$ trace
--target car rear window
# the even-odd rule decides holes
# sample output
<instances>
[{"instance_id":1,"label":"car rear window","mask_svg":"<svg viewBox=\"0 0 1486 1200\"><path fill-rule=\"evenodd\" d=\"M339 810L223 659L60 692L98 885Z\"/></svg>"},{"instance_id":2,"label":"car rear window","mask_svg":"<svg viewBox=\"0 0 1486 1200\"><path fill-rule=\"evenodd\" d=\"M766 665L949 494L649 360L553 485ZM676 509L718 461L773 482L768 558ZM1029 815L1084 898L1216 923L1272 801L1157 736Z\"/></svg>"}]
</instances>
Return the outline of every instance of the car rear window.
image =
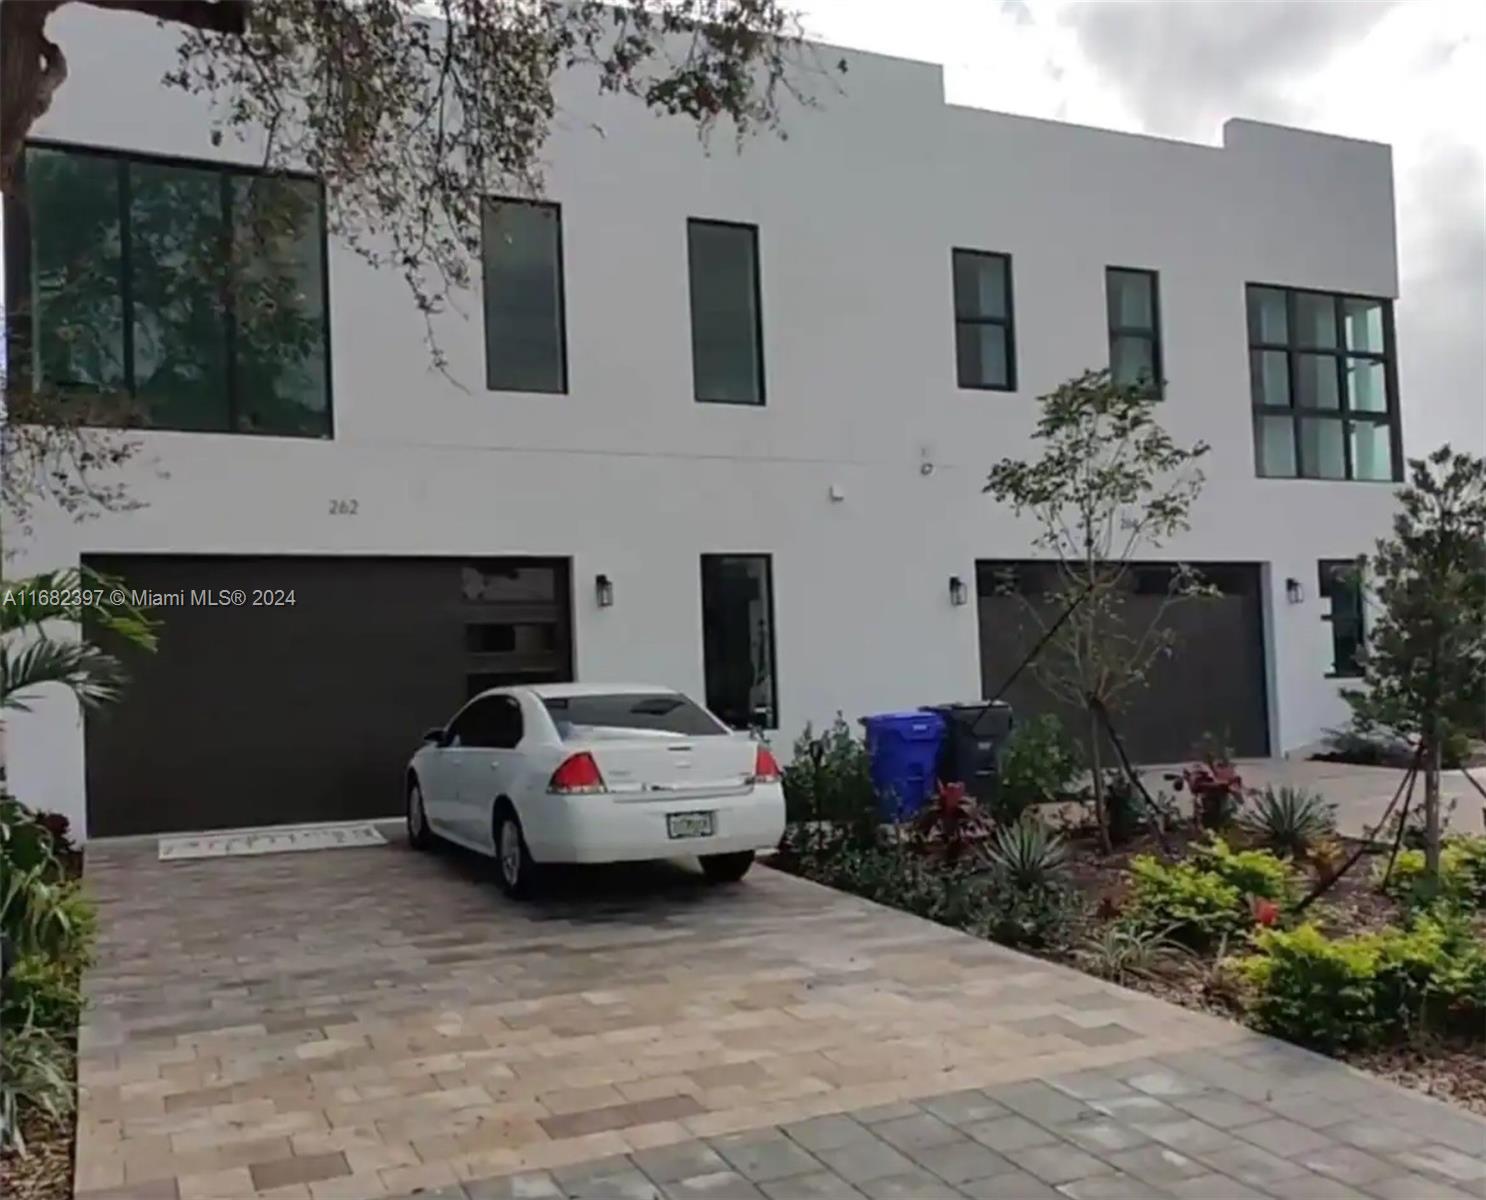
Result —
<instances>
[{"instance_id":1,"label":"car rear window","mask_svg":"<svg viewBox=\"0 0 1486 1200\"><path fill-rule=\"evenodd\" d=\"M643 730L697 736L724 735L730 732L703 709L685 696L675 693L629 693L543 698L543 702L557 727L560 736L566 740L596 728Z\"/></svg>"}]
</instances>

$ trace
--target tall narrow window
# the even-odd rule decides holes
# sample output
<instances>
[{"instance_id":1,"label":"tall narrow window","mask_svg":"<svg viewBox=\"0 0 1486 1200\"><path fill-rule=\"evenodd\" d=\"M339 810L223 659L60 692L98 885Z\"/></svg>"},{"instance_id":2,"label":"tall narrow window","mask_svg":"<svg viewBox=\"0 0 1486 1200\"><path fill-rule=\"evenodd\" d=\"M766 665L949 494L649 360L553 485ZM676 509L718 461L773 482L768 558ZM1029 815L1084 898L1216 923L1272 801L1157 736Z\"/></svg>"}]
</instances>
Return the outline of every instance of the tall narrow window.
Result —
<instances>
[{"instance_id":1,"label":"tall narrow window","mask_svg":"<svg viewBox=\"0 0 1486 1200\"><path fill-rule=\"evenodd\" d=\"M1259 476L1392 481L1402 478L1391 302L1386 300L1250 284L1247 293L1252 400L1254 415L1256 469Z\"/></svg>"},{"instance_id":2,"label":"tall narrow window","mask_svg":"<svg viewBox=\"0 0 1486 1200\"><path fill-rule=\"evenodd\" d=\"M768 555L703 555L701 563L704 669L707 706L725 722L737 730L759 725L770 729L777 726L777 694L775 673L771 561Z\"/></svg>"},{"instance_id":3,"label":"tall narrow window","mask_svg":"<svg viewBox=\"0 0 1486 1200\"><path fill-rule=\"evenodd\" d=\"M694 385L696 401L759 405L764 404L764 395L757 227L747 225L693 219L688 221L688 252Z\"/></svg>"},{"instance_id":4,"label":"tall narrow window","mask_svg":"<svg viewBox=\"0 0 1486 1200\"><path fill-rule=\"evenodd\" d=\"M1152 397L1161 398L1163 387L1157 272L1148 270L1109 267L1106 271L1106 283L1111 375L1115 383L1139 387Z\"/></svg>"},{"instance_id":5,"label":"tall narrow window","mask_svg":"<svg viewBox=\"0 0 1486 1200\"><path fill-rule=\"evenodd\" d=\"M1339 677L1360 677L1363 673L1359 655L1364 637L1364 611L1360 564L1354 560L1324 560L1319 563L1319 590L1329 607L1322 619L1330 624L1332 652L1331 675Z\"/></svg>"},{"instance_id":6,"label":"tall narrow window","mask_svg":"<svg viewBox=\"0 0 1486 1200\"><path fill-rule=\"evenodd\" d=\"M329 437L331 429L325 248L321 185L309 177L267 174L221 163L193 162L39 144L28 146L22 163L25 203L7 211L7 259L9 360L20 374L70 393L127 397L129 422L162 429Z\"/></svg>"},{"instance_id":7,"label":"tall narrow window","mask_svg":"<svg viewBox=\"0 0 1486 1200\"><path fill-rule=\"evenodd\" d=\"M1010 256L1005 254L957 249L952 253L956 335L957 378L960 387L1014 390L1016 385L1015 355Z\"/></svg>"},{"instance_id":8,"label":"tall narrow window","mask_svg":"<svg viewBox=\"0 0 1486 1200\"><path fill-rule=\"evenodd\" d=\"M554 204L512 200L486 199L482 216L483 284L486 339L487 387L492 390L555 393L567 392L567 376L560 208Z\"/></svg>"}]
</instances>

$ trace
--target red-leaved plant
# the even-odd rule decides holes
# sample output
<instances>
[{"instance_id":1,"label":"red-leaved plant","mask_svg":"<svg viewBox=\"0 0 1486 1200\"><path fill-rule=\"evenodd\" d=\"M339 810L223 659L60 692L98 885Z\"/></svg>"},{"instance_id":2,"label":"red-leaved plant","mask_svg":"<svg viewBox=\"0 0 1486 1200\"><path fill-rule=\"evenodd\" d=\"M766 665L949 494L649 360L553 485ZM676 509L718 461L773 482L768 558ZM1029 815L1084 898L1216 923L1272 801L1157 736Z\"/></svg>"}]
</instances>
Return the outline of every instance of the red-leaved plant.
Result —
<instances>
[{"instance_id":1,"label":"red-leaved plant","mask_svg":"<svg viewBox=\"0 0 1486 1200\"><path fill-rule=\"evenodd\" d=\"M912 826L915 835L946 863L958 862L966 855L979 852L981 844L989 833L989 823L975 799L969 796L963 783L953 782L939 782L935 792L914 819Z\"/></svg>"},{"instance_id":2,"label":"red-leaved plant","mask_svg":"<svg viewBox=\"0 0 1486 1200\"><path fill-rule=\"evenodd\" d=\"M1252 917L1256 925L1267 928L1275 926L1278 922L1280 915L1280 908L1275 901L1262 897L1254 896L1250 898L1250 909Z\"/></svg>"}]
</instances>

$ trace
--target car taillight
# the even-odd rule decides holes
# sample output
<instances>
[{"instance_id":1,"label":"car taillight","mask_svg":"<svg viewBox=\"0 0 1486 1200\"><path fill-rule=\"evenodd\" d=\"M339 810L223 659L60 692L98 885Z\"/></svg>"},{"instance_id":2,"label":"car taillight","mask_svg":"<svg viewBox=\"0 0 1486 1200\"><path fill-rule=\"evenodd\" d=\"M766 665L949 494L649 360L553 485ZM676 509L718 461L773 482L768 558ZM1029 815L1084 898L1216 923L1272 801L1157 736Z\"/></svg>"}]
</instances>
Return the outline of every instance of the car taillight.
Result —
<instances>
[{"instance_id":1,"label":"car taillight","mask_svg":"<svg viewBox=\"0 0 1486 1200\"><path fill-rule=\"evenodd\" d=\"M760 745L757 749L756 754L755 767L751 782L756 783L778 783L780 779L780 769L773 755L767 747Z\"/></svg>"},{"instance_id":2,"label":"car taillight","mask_svg":"<svg viewBox=\"0 0 1486 1200\"><path fill-rule=\"evenodd\" d=\"M606 788L603 778L591 754L587 752L581 752L568 757L554 772L548 784L548 792L569 794L604 792Z\"/></svg>"}]
</instances>

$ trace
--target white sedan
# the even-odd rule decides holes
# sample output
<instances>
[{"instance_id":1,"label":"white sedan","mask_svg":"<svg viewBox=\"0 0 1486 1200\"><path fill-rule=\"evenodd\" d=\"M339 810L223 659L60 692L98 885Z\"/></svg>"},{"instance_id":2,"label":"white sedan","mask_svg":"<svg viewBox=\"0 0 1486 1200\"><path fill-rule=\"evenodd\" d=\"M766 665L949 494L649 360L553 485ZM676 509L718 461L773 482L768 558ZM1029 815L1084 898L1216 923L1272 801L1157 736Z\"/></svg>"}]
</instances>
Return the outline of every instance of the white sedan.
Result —
<instances>
[{"instance_id":1,"label":"white sedan","mask_svg":"<svg viewBox=\"0 0 1486 1200\"><path fill-rule=\"evenodd\" d=\"M527 895L541 866L550 863L600 863L697 856L709 879L734 882L746 873L758 851L774 849L784 831L785 807L778 766L768 747L732 730L687 696L667 688L639 685L552 684L491 689L472 698L445 726L430 730L406 769L408 838L419 849L441 837L498 860L498 879L508 895Z\"/></svg>"}]
</instances>

